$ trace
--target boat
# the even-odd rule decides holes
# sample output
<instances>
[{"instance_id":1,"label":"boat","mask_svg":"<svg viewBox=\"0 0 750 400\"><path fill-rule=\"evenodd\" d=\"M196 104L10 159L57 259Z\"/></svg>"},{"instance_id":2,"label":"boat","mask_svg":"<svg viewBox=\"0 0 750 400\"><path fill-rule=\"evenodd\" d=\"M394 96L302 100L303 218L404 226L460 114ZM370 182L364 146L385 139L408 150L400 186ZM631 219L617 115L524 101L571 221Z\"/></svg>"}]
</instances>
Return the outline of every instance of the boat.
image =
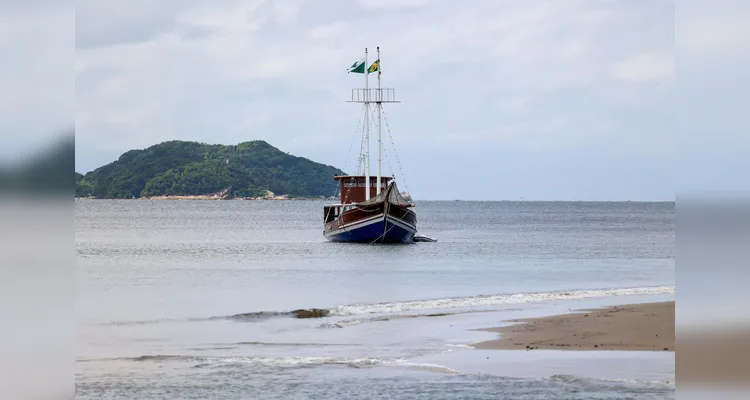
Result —
<instances>
[{"instance_id":1,"label":"boat","mask_svg":"<svg viewBox=\"0 0 750 400\"><path fill-rule=\"evenodd\" d=\"M352 96L350 102L363 104L364 113L363 134L357 174L336 176L332 178L338 182L339 203L324 205L324 226L323 233L326 239L332 242L375 243L413 243L417 230L416 204L400 192L394 176L383 176L381 158L383 152L382 133L383 103L400 103L395 98L395 89L381 88L381 79L380 50L378 46L376 61L367 67L367 48L364 57L349 67L349 73L362 73L365 77L365 88L352 89ZM377 170L374 176L370 172L370 106L375 105L377 113ZM368 88L368 74L378 72L378 88Z\"/></svg>"}]
</instances>

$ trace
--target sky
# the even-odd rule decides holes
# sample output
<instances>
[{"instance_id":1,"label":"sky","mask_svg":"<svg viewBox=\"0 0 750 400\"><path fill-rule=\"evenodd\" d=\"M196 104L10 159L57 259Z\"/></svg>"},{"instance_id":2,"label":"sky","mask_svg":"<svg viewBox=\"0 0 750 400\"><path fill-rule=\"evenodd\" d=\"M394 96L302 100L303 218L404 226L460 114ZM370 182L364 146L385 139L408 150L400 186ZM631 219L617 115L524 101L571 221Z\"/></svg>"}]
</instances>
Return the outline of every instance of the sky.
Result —
<instances>
[{"instance_id":1,"label":"sky","mask_svg":"<svg viewBox=\"0 0 750 400\"><path fill-rule=\"evenodd\" d=\"M71 1L59 0L0 0L0 82L0 166L10 163L16 163L34 153L59 137L62 132L74 130L75 100L75 81L72 75L72 67L75 62L75 12Z\"/></svg>"},{"instance_id":2,"label":"sky","mask_svg":"<svg viewBox=\"0 0 750 400\"><path fill-rule=\"evenodd\" d=\"M364 76L345 72L369 48L371 61L380 45L383 87L393 88L401 103L385 106L389 132L384 131L384 170L416 199L515 200L673 200L675 190L708 187L723 189L739 186L750 163L739 149L749 143L739 102L749 93L735 89L750 82L735 79L749 59L744 48L750 33L741 20L750 7L745 2L722 0L707 8L692 0L682 1L676 11L673 0L474 0L466 2L447 0L316 1L308 0L108 0L77 0L74 16L48 0L36 0L6 7L0 19L4 23L0 46L13 46L23 58L0 65L0 69L23 68L24 57L34 57L51 72L26 84L65 91L74 84L74 104L38 90L27 101L47 108L44 119L18 112L0 128L30 132L10 139L16 147L33 146L43 130L65 125L65 115L75 114L76 171L85 173L117 159L125 151L145 148L171 139L227 144L262 139L284 151L351 172L355 169L361 123L361 105L348 103L351 89L364 86ZM74 64L74 81L61 84L52 67ZM41 16L41 32L23 27L23 18L32 14ZM74 40L51 29L74 26ZM21 51L33 39L43 48L35 53ZM25 101L15 98L3 106L22 109ZM2 42L19 31L26 42ZM373 131L372 162L375 169L375 135ZM75 45L73 59L63 52ZM676 59L682 63L676 78Z\"/></svg>"}]
</instances>

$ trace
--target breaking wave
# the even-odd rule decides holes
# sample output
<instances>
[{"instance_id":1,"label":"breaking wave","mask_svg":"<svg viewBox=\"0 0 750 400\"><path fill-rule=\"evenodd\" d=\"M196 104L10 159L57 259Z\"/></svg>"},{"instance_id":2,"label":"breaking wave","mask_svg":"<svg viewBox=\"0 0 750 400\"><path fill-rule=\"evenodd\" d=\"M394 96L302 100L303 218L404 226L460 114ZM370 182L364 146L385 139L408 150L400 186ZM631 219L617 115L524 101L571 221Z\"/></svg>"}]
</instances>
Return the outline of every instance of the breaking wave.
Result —
<instances>
[{"instance_id":1,"label":"breaking wave","mask_svg":"<svg viewBox=\"0 0 750 400\"><path fill-rule=\"evenodd\" d=\"M299 309L287 312L265 312L267 311L244 313L231 315L229 316L211 317L211 319L226 319L242 321L257 321L277 317L290 317L302 319L313 318L322 318L327 316L330 314L330 310L326 309L310 308L312 309Z\"/></svg>"},{"instance_id":2,"label":"breaking wave","mask_svg":"<svg viewBox=\"0 0 750 400\"><path fill-rule=\"evenodd\" d=\"M663 380L647 380L631 379L609 378L591 378L572 375L559 374L557 375L553 375L546 379L553 382L568 384L575 384L579 385L588 384L600 384L628 386L647 386L657 388L675 389L675 381Z\"/></svg>"},{"instance_id":3,"label":"breaking wave","mask_svg":"<svg viewBox=\"0 0 750 400\"><path fill-rule=\"evenodd\" d=\"M386 366L427 371L446 374L460 374L460 371L447 367L435 364L417 363L408 362L405 358L397 358L393 359L377 358L317 357L313 356L293 357L279 357L205 356L157 355L143 355L136 357L126 357L102 359L91 359L77 360L81 362L112 361L149 362L159 363L168 362L181 362L192 364L192 368L206 368L228 366L242 366L266 368L306 368L326 366L342 366L359 369L381 366Z\"/></svg>"},{"instance_id":4,"label":"breaking wave","mask_svg":"<svg viewBox=\"0 0 750 400\"><path fill-rule=\"evenodd\" d=\"M367 322L378 322L402 319L425 318L447 316L459 314L455 312L450 313L438 313L416 314L405 314L387 315L361 319L354 319L338 320L329 322L319 325L319 328L342 328L361 324ZM461 313L483 312L487 312L487 310L477 310L473 311L466 311Z\"/></svg>"},{"instance_id":5,"label":"breaking wave","mask_svg":"<svg viewBox=\"0 0 750 400\"><path fill-rule=\"evenodd\" d=\"M487 295L427 300L423 300L342 306L331 309L329 315L336 316L395 313L431 309L450 309L500 305L550 301L555 300L567 300L600 297L641 295L674 294L674 286L662 286L660 287L653 287L614 289L566 291L552 292Z\"/></svg>"},{"instance_id":6,"label":"breaking wave","mask_svg":"<svg viewBox=\"0 0 750 400\"><path fill-rule=\"evenodd\" d=\"M394 360L388 360L376 358L360 358L360 359L340 357L260 357L226 356L192 356L170 355L144 355L136 357L128 357L105 359L96 359L78 360L82 362L107 361L116 360L121 361L144 362L178 362L195 363L194 367L204 367L212 365L218 365L237 364L253 366L278 367L298 367L332 365L343 365L358 368L369 367L389 363L404 362L400 359Z\"/></svg>"},{"instance_id":7,"label":"breaking wave","mask_svg":"<svg viewBox=\"0 0 750 400\"><path fill-rule=\"evenodd\" d=\"M266 320L271 318L280 317L284 317L291 316L291 313L287 312L269 312L262 311L258 312L253 312L243 313L226 316L220 316L208 318L212 320L221 319L225 319L250 322Z\"/></svg>"},{"instance_id":8,"label":"breaking wave","mask_svg":"<svg viewBox=\"0 0 750 400\"><path fill-rule=\"evenodd\" d=\"M345 305L327 309L301 309L286 313L258 313L240 314L221 318L238 319L244 319L246 315L264 314L289 316L299 318L318 318L334 316L353 316L373 314L392 314L415 311L434 310L443 310L502 305L519 304L560 300L569 300L602 297L642 295L674 294L675 290L672 286L634 288L584 290L549 292L487 295L424 300ZM430 313L432 314L402 315L397 318L409 318L451 315L451 313ZM384 316L383 319L395 318Z\"/></svg>"},{"instance_id":9,"label":"breaking wave","mask_svg":"<svg viewBox=\"0 0 750 400\"><path fill-rule=\"evenodd\" d=\"M350 346L359 346L359 344L353 344L345 343L347 344L337 343L303 343L281 342L273 342L251 341L247 341L241 342L234 343L234 345L247 346L285 347L317 347Z\"/></svg>"},{"instance_id":10,"label":"breaking wave","mask_svg":"<svg viewBox=\"0 0 750 400\"><path fill-rule=\"evenodd\" d=\"M433 310L451 310L493 306L531 303L561 300L570 300L603 297L645 295L674 294L675 290L674 286L659 286L634 288L581 290L548 292L484 295L435 299L346 305L330 308L319 308L299 309L285 312L271 311L260 311L205 318L192 318L187 321L229 320L241 322L259 322L274 318L286 318L313 319L340 316L359 316L373 314L392 314L385 316L367 319L370 321L387 320L395 318L408 318L442 316L455 314L455 312L438 312L414 315L403 313ZM177 321L173 319L161 319L163 320L111 322L106 324L115 325L131 325ZM356 325L365 321L361 319L344 320L323 324L329 327L339 327Z\"/></svg>"}]
</instances>

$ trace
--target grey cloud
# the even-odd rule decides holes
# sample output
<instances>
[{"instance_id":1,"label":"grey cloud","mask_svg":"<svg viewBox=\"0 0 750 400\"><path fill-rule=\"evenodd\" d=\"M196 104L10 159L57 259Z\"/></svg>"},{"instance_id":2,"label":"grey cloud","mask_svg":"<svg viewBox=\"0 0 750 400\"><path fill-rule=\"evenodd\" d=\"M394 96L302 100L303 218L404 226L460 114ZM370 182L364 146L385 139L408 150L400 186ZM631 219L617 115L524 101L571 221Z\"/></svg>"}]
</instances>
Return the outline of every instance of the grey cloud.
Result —
<instances>
[{"instance_id":1,"label":"grey cloud","mask_svg":"<svg viewBox=\"0 0 750 400\"><path fill-rule=\"evenodd\" d=\"M438 169L478 163L489 169L528 168L536 185L544 186L544 170L559 183L561 165L581 156L581 168L602 170L611 165L630 183L606 184L603 172L589 185L579 182L580 191L593 194L596 184L604 185L612 196L626 189L645 197L637 188L639 169L624 166L629 162L659 168L669 133L671 87L660 80L636 83L617 81L612 71L618 63L643 54L671 55L673 39L671 1L602 2L598 1L477 1L472 8L463 2L445 1L415 2L411 8L399 9L397 2L389 2L390 7L371 9L354 2L275 1L271 2L119 2L117 14L93 1L77 16L80 24L77 80L79 169L87 170L100 165L103 156L172 139L229 143L264 138L283 150L342 167L361 110L346 101L350 88L362 85L361 75L347 75L343 70L361 55L362 47L383 47L383 76L385 87L395 87L403 103L386 110L402 162L414 169L412 182L434 199L442 194L428 190ZM505 188L546 197L552 192L509 181ZM657 181L665 175L655 171L649 178L650 194L656 196ZM529 165L525 157L552 163L546 167ZM583 174L587 170L566 166L568 174ZM491 189L476 189L476 195L492 197ZM664 172L670 162L666 158L660 166ZM609 155L587 157L590 152Z\"/></svg>"},{"instance_id":2,"label":"grey cloud","mask_svg":"<svg viewBox=\"0 0 750 400\"><path fill-rule=\"evenodd\" d=\"M169 33L181 27L176 17L179 13L204 2L197 0L165 1L133 0L83 0L76 2L76 23L75 28L77 49L86 49L124 44L143 43L163 34Z\"/></svg>"}]
</instances>

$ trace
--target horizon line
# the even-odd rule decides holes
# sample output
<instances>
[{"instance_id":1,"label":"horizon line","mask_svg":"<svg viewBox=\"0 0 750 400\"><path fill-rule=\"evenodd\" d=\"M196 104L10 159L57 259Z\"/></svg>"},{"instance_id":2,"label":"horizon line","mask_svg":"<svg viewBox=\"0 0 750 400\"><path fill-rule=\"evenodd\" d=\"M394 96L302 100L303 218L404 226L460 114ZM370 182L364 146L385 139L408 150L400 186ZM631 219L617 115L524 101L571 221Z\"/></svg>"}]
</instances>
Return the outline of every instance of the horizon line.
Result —
<instances>
[{"instance_id":1,"label":"horizon line","mask_svg":"<svg viewBox=\"0 0 750 400\"><path fill-rule=\"evenodd\" d=\"M471 200L463 199L422 199L418 200L414 199L414 203L425 202L492 202L497 203L501 202L510 203L675 203L675 199L669 200L531 200L527 199L513 200L508 199L490 200L475 199ZM292 198L285 200L275 200L271 199L255 200L242 200L245 201L327 201L326 199L314 198L308 198L296 199ZM99 198L91 199L84 197L74 197L75 199L94 200L140 200L143 198L128 199L130 198ZM218 201L210 199L182 199L177 201Z\"/></svg>"}]
</instances>

